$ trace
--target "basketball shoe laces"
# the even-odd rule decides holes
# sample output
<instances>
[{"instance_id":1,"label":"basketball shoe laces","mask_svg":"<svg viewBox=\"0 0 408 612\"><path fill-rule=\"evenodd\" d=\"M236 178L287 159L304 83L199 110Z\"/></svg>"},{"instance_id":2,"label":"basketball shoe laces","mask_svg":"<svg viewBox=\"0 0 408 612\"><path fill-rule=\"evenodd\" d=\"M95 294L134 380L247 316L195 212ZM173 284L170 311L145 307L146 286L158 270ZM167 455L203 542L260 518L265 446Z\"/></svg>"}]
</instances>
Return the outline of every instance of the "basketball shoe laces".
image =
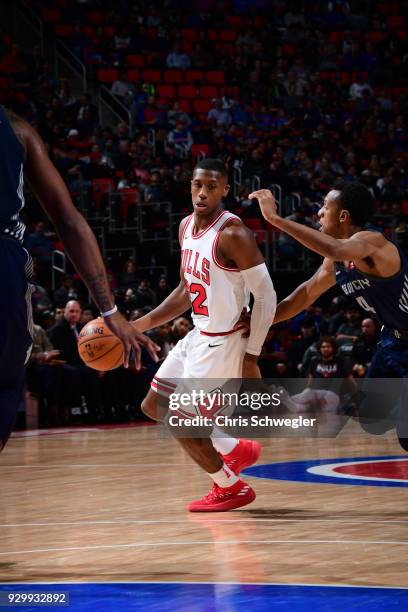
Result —
<instances>
[{"instance_id":1,"label":"basketball shoe laces","mask_svg":"<svg viewBox=\"0 0 408 612\"><path fill-rule=\"evenodd\" d=\"M244 485L238 492L228 490L233 487L235 488L233 484L230 488L223 488L219 487L215 482L212 488L208 494L201 501L207 503L226 500L232 497L245 495L249 488L249 485Z\"/></svg>"}]
</instances>

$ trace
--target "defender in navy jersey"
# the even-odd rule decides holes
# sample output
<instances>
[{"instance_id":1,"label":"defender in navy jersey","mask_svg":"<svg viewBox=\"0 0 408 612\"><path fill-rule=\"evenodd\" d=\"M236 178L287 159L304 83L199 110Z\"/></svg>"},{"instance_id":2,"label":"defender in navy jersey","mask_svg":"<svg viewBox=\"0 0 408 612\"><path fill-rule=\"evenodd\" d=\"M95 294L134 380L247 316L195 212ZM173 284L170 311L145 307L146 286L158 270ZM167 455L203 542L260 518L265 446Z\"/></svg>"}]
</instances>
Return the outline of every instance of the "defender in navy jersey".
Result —
<instances>
[{"instance_id":1,"label":"defender in navy jersey","mask_svg":"<svg viewBox=\"0 0 408 612\"><path fill-rule=\"evenodd\" d=\"M280 217L277 212L275 199L269 190L258 190L248 197L258 199L264 218L270 223L299 241L303 245L324 257L323 263L312 278L302 284L276 307L275 323L294 316L313 303L323 293L337 283L346 295L354 298L363 310L377 317L383 325L380 340L367 374L367 378L379 378L400 379L400 385L390 385L384 398L389 401L380 401L373 407L372 402L363 402L358 409L362 426L373 433L381 433L389 427L390 422L396 424L398 437L404 449L408 449L408 262L404 254L394 243L383 236L380 232L362 229L370 219L374 210L374 201L368 189L358 182L342 184L328 193L319 214L321 227L319 231ZM381 410L390 405L389 394L394 394L395 406L392 415L381 414Z\"/></svg>"},{"instance_id":2,"label":"defender in navy jersey","mask_svg":"<svg viewBox=\"0 0 408 612\"><path fill-rule=\"evenodd\" d=\"M107 325L124 343L127 363L131 347L135 351L137 364L140 364L140 343L146 346L155 359L158 347L125 320L114 305L101 256L95 237L85 220L75 208L63 180L49 159L43 141L27 122L0 106L0 450L4 447L9 437L23 392L25 375L24 366L31 351L31 292L30 279L32 272L31 258L22 245L25 227L20 218L19 214L24 205L24 173L34 193L39 199L45 211L53 222L70 258L89 289L99 309L106 314Z\"/></svg>"}]
</instances>

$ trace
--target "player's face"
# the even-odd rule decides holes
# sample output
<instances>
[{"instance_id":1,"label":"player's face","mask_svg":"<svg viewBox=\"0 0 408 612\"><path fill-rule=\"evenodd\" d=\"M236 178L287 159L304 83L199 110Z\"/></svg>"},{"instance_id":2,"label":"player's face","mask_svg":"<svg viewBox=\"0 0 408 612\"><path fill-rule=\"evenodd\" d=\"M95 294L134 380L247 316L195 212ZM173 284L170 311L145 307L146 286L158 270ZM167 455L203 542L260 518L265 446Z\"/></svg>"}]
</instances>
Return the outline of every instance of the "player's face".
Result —
<instances>
[{"instance_id":1,"label":"player's face","mask_svg":"<svg viewBox=\"0 0 408 612\"><path fill-rule=\"evenodd\" d=\"M339 192L336 190L331 190L324 199L323 205L318 214L319 220L321 226L320 231L334 237L340 237L341 233L341 228L340 217L341 211L338 205L338 200Z\"/></svg>"},{"instance_id":2,"label":"player's face","mask_svg":"<svg viewBox=\"0 0 408 612\"><path fill-rule=\"evenodd\" d=\"M222 198L228 194L229 188L226 178L216 171L200 169L196 169L193 174L193 178L191 182L191 189L192 201L195 215L202 216L208 216L221 207Z\"/></svg>"}]
</instances>

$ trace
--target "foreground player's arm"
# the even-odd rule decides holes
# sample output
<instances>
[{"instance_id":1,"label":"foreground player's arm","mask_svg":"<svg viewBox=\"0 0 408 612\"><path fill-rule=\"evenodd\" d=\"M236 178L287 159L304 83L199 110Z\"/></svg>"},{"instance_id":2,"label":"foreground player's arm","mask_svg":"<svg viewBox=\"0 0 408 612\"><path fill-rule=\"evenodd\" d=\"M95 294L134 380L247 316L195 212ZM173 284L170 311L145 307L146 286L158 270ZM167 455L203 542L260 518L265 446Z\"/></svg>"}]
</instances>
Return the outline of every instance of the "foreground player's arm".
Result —
<instances>
[{"instance_id":1,"label":"foreground player's arm","mask_svg":"<svg viewBox=\"0 0 408 612\"><path fill-rule=\"evenodd\" d=\"M315 302L317 298L330 288L335 285L334 263L329 259L325 259L320 267L312 277L303 283L277 305L274 323L278 323L284 321L293 317Z\"/></svg>"},{"instance_id":2,"label":"foreground player's arm","mask_svg":"<svg viewBox=\"0 0 408 612\"><path fill-rule=\"evenodd\" d=\"M250 377L251 368L250 363L256 367L256 375L260 376L256 363L275 313L276 305L276 295L271 278L267 269L262 255L258 248L253 233L241 223L231 225L223 230L220 237L218 249L224 260L233 262L240 269L246 285L254 298L254 303L251 316L251 329L244 361L244 377ZM255 371L252 367L252 375L255 375Z\"/></svg>"},{"instance_id":3,"label":"foreground player's arm","mask_svg":"<svg viewBox=\"0 0 408 612\"><path fill-rule=\"evenodd\" d=\"M110 290L101 254L94 235L88 224L72 203L71 198L63 180L49 158L44 144L41 138L29 124L21 120L18 127L18 136L23 141L26 151L26 156L25 172L31 188L54 225L70 259L87 286L97 306L101 312L110 311L114 305L114 300ZM157 353L159 349L151 340L132 327L118 311L105 318L106 323L113 333L122 341L125 351L125 364L127 368L131 349L135 354L136 367L140 368L140 343L146 347L153 359L157 362Z\"/></svg>"},{"instance_id":4,"label":"foreground player's arm","mask_svg":"<svg viewBox=\"0 0 408 612\"><path fill-rule=\"evenodd\" d=\"M166 323L180 316L191 308L191 302L183 279L181 279L179 284L165 300L150 312L131 324L141 332L143 332Z\"/></svg>"},{"instance_id":5,"label":"foreground player's arm","mask_svg":"<svg viewBox=\"0 0 408 612\"><path fill-rule=\"evenodd\" d=\"M291 220L283 218L278 214L275 199L270 190L260 190L254 192L249 195L250 199L258 199L263 216L269 223L286 233L306 247L315 252L325 257L335 261L343 261L349 259L359 260L374 254L381 245L382 241L381 236L369 231L361 231L346 239L340 239L334 238L317 230Z\"/></svg>"}]
</instances>

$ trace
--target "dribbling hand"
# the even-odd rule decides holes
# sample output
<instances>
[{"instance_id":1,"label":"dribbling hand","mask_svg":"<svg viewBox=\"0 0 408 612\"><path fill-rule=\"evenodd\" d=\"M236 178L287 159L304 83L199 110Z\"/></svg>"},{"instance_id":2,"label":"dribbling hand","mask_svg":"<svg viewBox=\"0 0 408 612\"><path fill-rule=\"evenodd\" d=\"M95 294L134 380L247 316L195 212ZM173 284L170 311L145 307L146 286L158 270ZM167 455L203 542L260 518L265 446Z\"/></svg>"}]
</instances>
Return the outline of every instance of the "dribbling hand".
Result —
<instances>
[{"instance_id":1,"label":"dribbling hand","mask_svg":"<svg viewBox=\"0 0 408 612\"><path fill-rule=\"evenodd\" d=\"M121 341L124 347L124 367L128 369L130 354L133 349L135 361L135 366L138 371L141 367L141 345L145 347L154 361L158 362L159 359L157 354L161 350L159 346L154 343L150 338L139 331L133 326L118 312L105 318L105 323L109 328Z\"/></svg>"}]
</instances>

